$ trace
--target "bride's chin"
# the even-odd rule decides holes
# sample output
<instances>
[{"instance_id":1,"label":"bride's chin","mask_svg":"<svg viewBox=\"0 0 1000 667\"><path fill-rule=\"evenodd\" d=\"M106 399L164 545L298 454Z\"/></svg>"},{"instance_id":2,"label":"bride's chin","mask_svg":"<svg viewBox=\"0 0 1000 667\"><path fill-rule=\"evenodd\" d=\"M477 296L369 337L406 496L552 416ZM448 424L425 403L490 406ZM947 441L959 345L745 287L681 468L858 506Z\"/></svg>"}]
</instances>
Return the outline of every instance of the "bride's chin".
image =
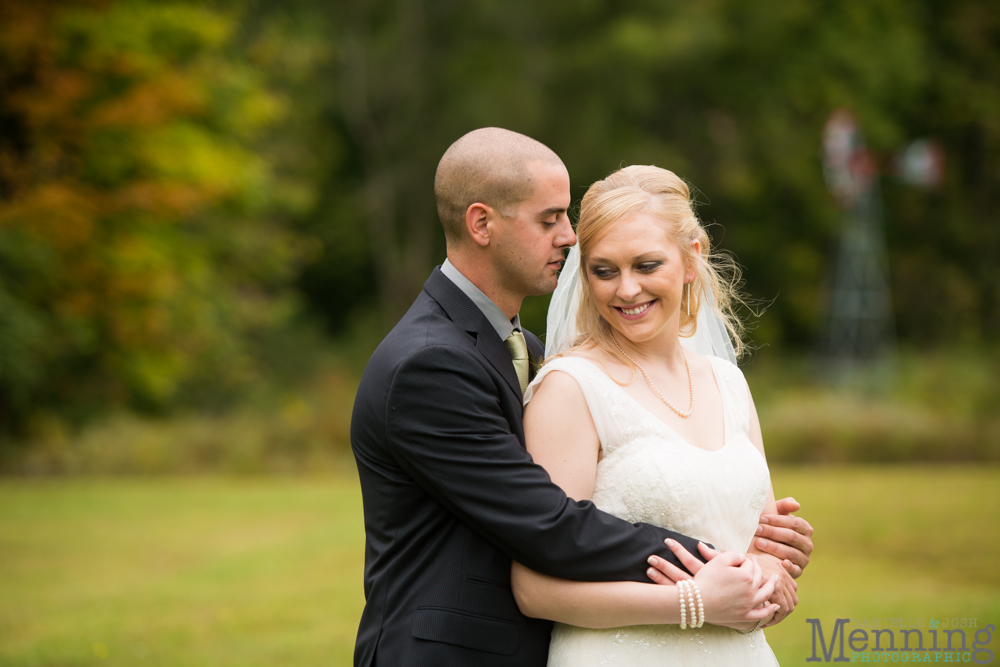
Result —
<instances>
[{"instance_id":1,"label":"bride's chin","mask_svg":"<svg viewBox=\"0 0 1000 667\"><path fill-rule=\"evenodd\" d=\"M610 327L616 338L620 341L626 340L633 345L642 345L650 343L654 344L668 335L666 326L655 327L655 331L647 327L637 326L625 328L620 328L612 326Z\"/></svg>"},{"instance_id":2,"label":"bride's chin","mask_svg":"<svg viewBox=\"0 0 1000 667\"><path fill-rule=\"evenodd\" d=\"M646 337L635 331L630 332L615 327L611 327L613 333L617 339L634 344L639 344L645 342Z\"/></svg>"}]
</instances>

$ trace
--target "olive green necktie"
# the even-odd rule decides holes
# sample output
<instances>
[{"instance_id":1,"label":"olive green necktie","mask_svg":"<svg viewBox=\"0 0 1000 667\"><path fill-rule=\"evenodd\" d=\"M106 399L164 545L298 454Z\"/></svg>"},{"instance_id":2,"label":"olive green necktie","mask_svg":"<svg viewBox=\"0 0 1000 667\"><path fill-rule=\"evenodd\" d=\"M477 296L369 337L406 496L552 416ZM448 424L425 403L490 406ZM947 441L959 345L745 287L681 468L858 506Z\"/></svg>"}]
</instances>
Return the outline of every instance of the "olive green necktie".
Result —
<instances>
[{"instance_id":1,"label":"olive green necktie","mask_svg":"<svg viewBox=\"0 0 1000 667\"><path fill-rule=\"evenodd\" d=\"M515 330L505 339L505 344L511 356L514 368L517 375L521 391L523 396L528 384L529 372L529 361L526 343L524 336L520 331Z\"/></svg>"}]
</instances>

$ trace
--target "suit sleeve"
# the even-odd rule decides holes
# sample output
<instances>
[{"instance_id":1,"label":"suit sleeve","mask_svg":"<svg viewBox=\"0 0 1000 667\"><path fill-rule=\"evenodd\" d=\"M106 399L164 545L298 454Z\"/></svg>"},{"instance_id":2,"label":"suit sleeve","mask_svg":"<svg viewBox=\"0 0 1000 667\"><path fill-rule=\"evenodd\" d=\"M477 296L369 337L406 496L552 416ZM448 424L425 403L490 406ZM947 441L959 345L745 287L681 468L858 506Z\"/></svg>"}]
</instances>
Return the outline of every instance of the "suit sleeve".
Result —
<instances>
[{"instance_id":1,"label":"suit sleeve","mask_svg":"<svg viewBox=\"0 0 1000 667\"><path fill-rule=\"evenodd\" d=\"M430 346L417 351L397 369L388 394L385 419L387 442L397 463L434 499L510 557L536 571L564 578L587 581L633 580L648 583L646 557L655 553L684 569L664 544L664 538L673 537L697 557L697 541L648 524L631 524L597 509L590 501L572 501L549 477L543 467L536 465L513 433L501 409L497 386L479 361L466 352L447 346Z\"/></svg>"}]
</instances>

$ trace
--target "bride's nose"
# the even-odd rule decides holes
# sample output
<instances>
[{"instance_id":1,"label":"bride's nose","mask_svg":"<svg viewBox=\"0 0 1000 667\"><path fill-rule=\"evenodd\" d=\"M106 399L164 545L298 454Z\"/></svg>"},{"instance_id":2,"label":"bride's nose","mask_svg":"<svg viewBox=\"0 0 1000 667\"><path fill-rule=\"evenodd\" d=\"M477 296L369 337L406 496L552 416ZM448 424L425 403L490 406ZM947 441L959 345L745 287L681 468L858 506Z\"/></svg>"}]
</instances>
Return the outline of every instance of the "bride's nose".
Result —
<instances>
[{"instance_id":1,"label":"bride's nose","mask_svg":"<svg viewBox=\"0 0 1000 667\"><path fill-rule=\"evenodd\" d=\"M639 295L642 289L638 282L631 271L623 271L618 286L617 295L620 299L628 301Z\"/></svg>"}]
</instances>

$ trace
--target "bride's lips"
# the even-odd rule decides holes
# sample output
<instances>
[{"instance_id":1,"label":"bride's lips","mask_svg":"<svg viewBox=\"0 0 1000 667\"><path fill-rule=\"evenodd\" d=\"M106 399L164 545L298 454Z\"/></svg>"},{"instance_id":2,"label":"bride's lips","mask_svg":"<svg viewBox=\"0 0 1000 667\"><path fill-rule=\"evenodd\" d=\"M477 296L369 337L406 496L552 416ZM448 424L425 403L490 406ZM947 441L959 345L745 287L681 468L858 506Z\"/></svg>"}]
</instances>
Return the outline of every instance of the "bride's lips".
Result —
<instances>
[{"instance_id":1,"label":"bride's lips","mask_svg":"<svg viewBox=\"0 0 1000 667\"><path fill-rule=\"evenodd\" d=\"M654 300L637 304L626 306L628 307L613 306L625 320L636 320L641 318L647 314L650 308L658 301L654 299Z\"/></svg>"}]
</instances>

